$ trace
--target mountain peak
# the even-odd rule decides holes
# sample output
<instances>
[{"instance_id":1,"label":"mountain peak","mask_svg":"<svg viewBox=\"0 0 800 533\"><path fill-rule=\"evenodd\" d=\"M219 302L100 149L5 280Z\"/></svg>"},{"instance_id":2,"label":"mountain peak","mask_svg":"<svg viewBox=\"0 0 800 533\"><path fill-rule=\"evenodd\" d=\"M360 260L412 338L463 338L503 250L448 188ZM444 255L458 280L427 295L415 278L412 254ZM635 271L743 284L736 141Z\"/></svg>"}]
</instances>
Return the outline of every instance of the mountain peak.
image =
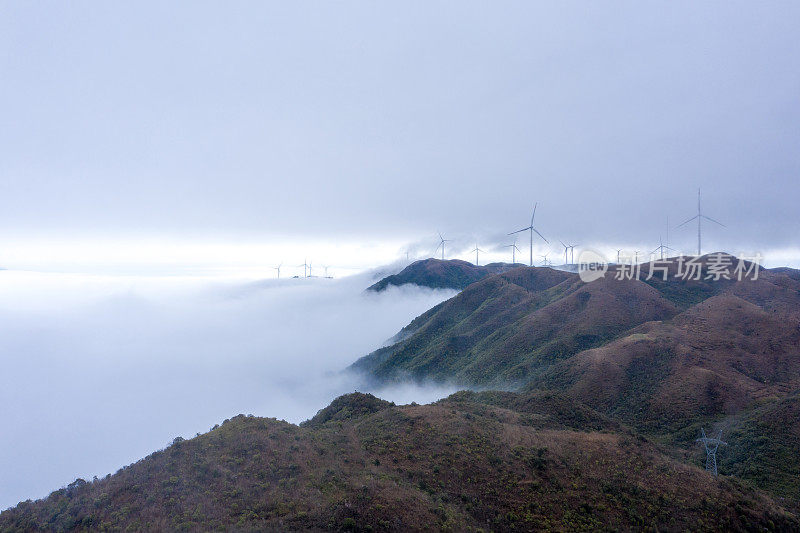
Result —
<instances>
[{"instance_id":1,"label":"mountain peak","mask_svg":"<svg viewBox=\"0 0 800 533\"><path fill-rule=\"evenodd\" d=\"M380 292L391 286L398 286L409 284L440 289L452 289L461 290L469 285L490 275L504 272L523 265L519 264L493 263L482 266L477 266L469 262L457 259L445 260L431 258L416 261L407 266L399 273L385 277L367 289L371 291Z\"/></svg>"}]
</instances>

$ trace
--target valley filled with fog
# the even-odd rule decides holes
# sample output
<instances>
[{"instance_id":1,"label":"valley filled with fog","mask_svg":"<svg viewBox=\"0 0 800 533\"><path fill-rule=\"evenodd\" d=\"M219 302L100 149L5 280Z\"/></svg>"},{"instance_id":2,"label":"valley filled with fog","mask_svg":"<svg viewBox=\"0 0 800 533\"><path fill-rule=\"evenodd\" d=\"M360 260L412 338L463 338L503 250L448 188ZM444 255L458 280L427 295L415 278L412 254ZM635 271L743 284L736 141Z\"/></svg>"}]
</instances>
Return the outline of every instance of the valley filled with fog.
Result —
<instances>
[{"instance_id":1,"label":"valley filled with fog","mask_svg":"<svg viewBox=\"0 0 800 533\"><path fill-rule=\"evenodd\" d=\"M163 447L178 436L188 438L240 413L276 418L298 423L312 416L337 396L360 388L356 378L339 372L360 357L379 347L409 321L455 292L406 287L376 294L363 292L374 276L363 274L335 280L319 278L251 281L174 277L130 277L2 271L0 275L0 362L0 402L4 428L0 438L0 510L24 500L40 498L80 477L104 476ZM397 403L428 402L449 394L453 389L404 386L371 391Z\"/></svg>"}]
</instances>

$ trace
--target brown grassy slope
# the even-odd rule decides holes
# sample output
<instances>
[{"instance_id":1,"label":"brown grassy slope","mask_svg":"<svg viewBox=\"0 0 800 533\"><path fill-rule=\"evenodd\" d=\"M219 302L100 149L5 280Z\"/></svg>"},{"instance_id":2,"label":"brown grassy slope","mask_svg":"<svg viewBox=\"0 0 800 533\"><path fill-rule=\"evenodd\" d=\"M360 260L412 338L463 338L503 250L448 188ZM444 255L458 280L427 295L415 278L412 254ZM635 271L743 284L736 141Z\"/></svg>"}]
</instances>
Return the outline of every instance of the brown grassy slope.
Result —
<instances>
[{"instance_id":1,"label":"brown grassy slope","mask_svg":"<svg viewBox=\"0 0 800 533\"><path fill-rule=\"evenodd\" d=\"M720 294L707 299L667 321L646 323L607 345L580 353L554 366L536 386L565 388L576 398L638 427L653 430L678 428L706 416L733 414L765 397L786 395L800 388L800 297L795 289L766 279L733 284Z\"/></svg>"},{"instance_id":2,"label":"brown grassy slope","mask_svg":"<svg viewBox=\"0 0 800 533\"><path fill-rule=\"evenodd\" d=\"M523 267L477 282L416 320L406 329L400 341L394 345L377 351L359 360L352 367L379 380L399 380L404 379L454 381L465 385L502 386L524 383L548 365L591 347L601 345L642 322L667 318L677 313L678 308L655 289L642 281L616 281L607 279L584 285L576 275L546 268L527 268Z\"/></svg>"},{"instance_id":3,"label":"brown grassy slope","mask_svg":"<svg viewBox=\"0 0 800 533\"><path fill-rule=\"evenodd\" d=\"M61 489L42 501L25 503L0 515L0 531L113 529L156 530L345 530L368 531L454 530L602 530L651 528L661 530L799 530L800 524L765 497L727 478L714 479L702 471L669 458L648 442L628 435L571 428L557 398L502 398L495 400L526 405L524 412L458 397L427 406L386 406L354 394L355 406L370 405L366 412L341 399L335 411L365 412L361 417L324 416L329 421L302 428L271 419L237 417L205 435L170 446L104 480Z\"/></svg>"}]
</instances>

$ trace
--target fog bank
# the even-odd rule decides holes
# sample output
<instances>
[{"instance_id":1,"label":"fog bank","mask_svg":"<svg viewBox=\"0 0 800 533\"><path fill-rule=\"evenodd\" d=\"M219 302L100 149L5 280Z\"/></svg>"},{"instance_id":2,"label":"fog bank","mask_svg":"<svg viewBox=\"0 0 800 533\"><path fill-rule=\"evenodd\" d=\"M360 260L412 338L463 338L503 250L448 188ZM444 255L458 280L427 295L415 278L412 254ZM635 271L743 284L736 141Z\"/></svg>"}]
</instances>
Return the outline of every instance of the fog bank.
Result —
<instances>
[{"instance_id":1,"label":"fog bank","mask_svg":"<svg viewBox=\"0 0 800 533\"><path fill-rule=\"evenodd\" d=\"M103 476L160 448L177 436L189 437L239 413L273 417L297 423L313 415L338 395L353 391L359 384L338 372L359 357L379 347L410 320L454 293L407 287L378 294L362 292L372 282L367 274L341 279L292 279L249 282L175 278L108 277L0 271L0 362L0 400L3 428L0 435L0 510L22 501L41 497L79 477ZM430 402L452 391L405 386L373 392L399 403Z\"/></svg>"}]
</instances>

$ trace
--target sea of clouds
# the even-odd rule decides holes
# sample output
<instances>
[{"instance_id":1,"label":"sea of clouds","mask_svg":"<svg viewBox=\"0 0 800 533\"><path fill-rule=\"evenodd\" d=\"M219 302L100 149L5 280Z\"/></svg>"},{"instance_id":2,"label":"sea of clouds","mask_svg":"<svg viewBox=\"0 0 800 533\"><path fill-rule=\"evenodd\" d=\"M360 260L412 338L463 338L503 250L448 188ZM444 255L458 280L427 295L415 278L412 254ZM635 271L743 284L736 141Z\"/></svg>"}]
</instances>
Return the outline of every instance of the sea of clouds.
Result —
<instances>
[{"instance_id":1,"label":"sea of clouds","mask_svg":"<svg viewBox=\"0 0 800 533\"><path fill-rule=\"evenodd\" d=\"M255 281L215 280L188 277L140 278L135 277L0 271L0 510L29 498L37 499L77 478L101 477L166 445L176 436L191 437L238 413L278 418L297 423L314 415L335 397L361 387L355 376L339 372L360 357L377 348L415 317L455 293L408 286L377 294L363 291L374 279L369 273L335 280L312 278ZM405 385L370 391L395 403L429 402L453 392L452 388Z\"/></svg>"}]
</instances>

